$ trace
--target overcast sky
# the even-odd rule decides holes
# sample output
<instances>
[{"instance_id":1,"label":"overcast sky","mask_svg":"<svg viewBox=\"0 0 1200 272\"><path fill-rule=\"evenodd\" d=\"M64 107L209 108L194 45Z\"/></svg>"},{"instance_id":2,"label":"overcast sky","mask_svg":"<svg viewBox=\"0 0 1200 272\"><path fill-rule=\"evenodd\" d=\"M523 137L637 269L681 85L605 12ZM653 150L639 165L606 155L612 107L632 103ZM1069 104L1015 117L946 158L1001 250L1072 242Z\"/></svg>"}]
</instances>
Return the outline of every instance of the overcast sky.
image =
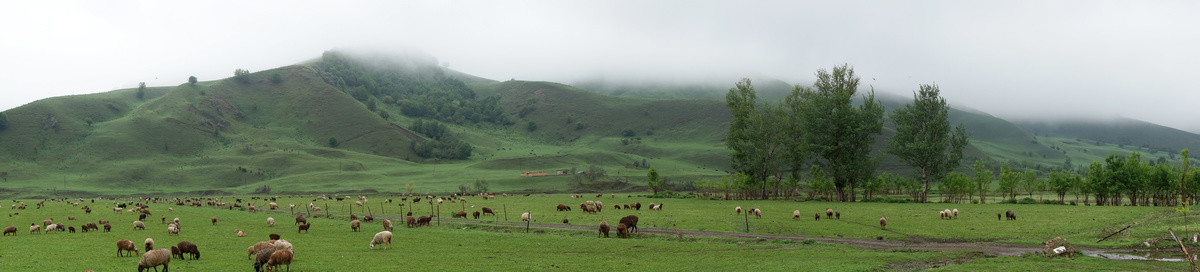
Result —
<instances>
[{"instance_id":1,"label":"overcast sky","mask_svg":"<svg viewBox=\"0 0 1200 272\"><path fill-rule=\"evenodd\" d=\"M613 79L735 82L738 77L777 78L794 83L811 81L816 70L843 63L852 64L865 83L882 90L910 95L921 83L937 83L948 101L1008 118L1131 117L1191 131L1200 130L1200 95L1195 80L1200 72L1200 2L1102 1L819 1L557 1L535 2L481 1L378 2L370 1L8 1L0 5L0 111L49 97L135 87L142 80L153 86L178 85L191 75L207 80L229 77L236 67L257 71L314 59L327 49L364 49L398 53L415 49L433 55L454 69L493 79L547 80L567 83L597 77Z\"/></svg>"}]
</instances>

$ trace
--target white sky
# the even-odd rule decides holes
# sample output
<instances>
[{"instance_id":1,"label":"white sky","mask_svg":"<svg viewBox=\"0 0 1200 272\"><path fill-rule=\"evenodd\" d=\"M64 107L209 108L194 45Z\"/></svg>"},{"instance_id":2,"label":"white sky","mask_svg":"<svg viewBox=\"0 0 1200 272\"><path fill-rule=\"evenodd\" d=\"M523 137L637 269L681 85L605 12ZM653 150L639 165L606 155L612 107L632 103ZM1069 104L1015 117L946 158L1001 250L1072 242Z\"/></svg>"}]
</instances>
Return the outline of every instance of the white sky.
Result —
<instances>
[{"instance_id":1,"label":"white sky","mask_svg":"<svg viewBox=\"0 0 1200 272\"><path fill-rule=\"evenodd\" d=\"M315 58L328 49L365 49L396 53L415 48L440 58L454 69L493 79L547 80L567 83L584 78L699 80L733 83L739 77L775 77L791 82L810 81L815 70L849 62L869 85L906 95L922 83L938 83L949 101L1008 118L1106 118L1124 116L1193 131L1199 131L1200 95L1194 82L1200 68L1200 2L1136 1L818 1L548 1L542 2L472 1L7 1L0 4L0 109L8 109L43 98L134 87L142 80L153 86L182 84L190 74L205 80L229 77L235 68L262 70Z\"/></svg>"}]
</instances>

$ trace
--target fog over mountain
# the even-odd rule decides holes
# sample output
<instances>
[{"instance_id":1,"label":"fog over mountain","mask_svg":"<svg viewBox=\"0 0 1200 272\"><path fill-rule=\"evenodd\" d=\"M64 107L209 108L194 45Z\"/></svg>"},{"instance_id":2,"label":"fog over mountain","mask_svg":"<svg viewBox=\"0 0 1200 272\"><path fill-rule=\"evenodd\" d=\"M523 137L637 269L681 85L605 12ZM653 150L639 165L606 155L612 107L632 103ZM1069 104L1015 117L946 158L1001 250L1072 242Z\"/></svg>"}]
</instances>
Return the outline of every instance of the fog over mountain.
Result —
<instances>
[{"instance_id":1,"label":"fog over mountain","mask_svg":"<svg viewBox=\"0 0 1200 272\"><path fill-rule=\"evenodd\" d=\"M1200 2L1055 1L1051 2L863 1L759 1L753 2L683 1L518 2L470 1L385 2L381 1L207 1L185 2L114 1L29 1L4 4L0 11L0 53L0 109L9 109L41 98L135 87L143 81L151 85L177 85L193 74L204 81L227 77L237 68L260 70L309 60L332 48L397 53L418 50L457 70L497 80L518 79L569 83L592 80L732 85L739 77L776 78L792 84L811 81L815 70L849 62L869 86L906 96L920 84L937 83L949 101L1006 118L1029 120L1134 118L1190 131L1200 131L1200 110L1190 104L1200 100L1191 77L1200 73L1193 60L1200 59L1200 33L1192 29L1200 23Z\"/></svg>"}]
</instances>

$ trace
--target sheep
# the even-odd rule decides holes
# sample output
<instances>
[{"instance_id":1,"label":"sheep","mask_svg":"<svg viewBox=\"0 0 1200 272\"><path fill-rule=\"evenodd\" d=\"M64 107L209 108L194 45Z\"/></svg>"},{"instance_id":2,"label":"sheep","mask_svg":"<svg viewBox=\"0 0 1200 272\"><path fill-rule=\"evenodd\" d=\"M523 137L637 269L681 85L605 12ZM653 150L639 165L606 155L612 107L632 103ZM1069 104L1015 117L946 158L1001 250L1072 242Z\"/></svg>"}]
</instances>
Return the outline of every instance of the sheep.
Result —
<instances>
[{"instance_id":1,"label":"sheep","mask_svg":"<svg viewBox=\"0 0 1200 272\"><path fill-rule=\"evenodd\" d=\"M1011 210L1007 210L1005 213L1007 219L1010 220L1016 220L1016 216L1014 212Z\"/></svg>"},{"instance_id":2,"label":"sheep","mask_svg":"<svg viewBox=\"0 0 1200 272\"><path fill-rule=\"evenodd\" d=\"M621 205L617 204L614 204L614 209L619 210L621 209Z\"/></svg>"},{"instance_id":3,"label":"sheep","mask_svg":"<svg viewBox=\"0 0 1200 272\"><path fill-rule=\"evenodd\" d=\"M594 206L596 205L594 201L589 200L589 201L584 202L589 206Z\"/></svg>"},{"instance_id":4,"label":"sheep","mask_svg":"<svg viewBox=\"0 0 1200 272\"><path fill-rule=\"evenodd\" d=\"M285 249L289 250L293 250L293 245L289 242L285 240L276 240L273 244L276 250L281 250Z\"/></svg>"},{"instance_id":5,"label":"sheep","mask_svg":"<svg viewBox=\"0 0 1200 272\"><path fill-rule=\"evenodd\" d=\"M635 202L630 204L631 208L632 207L636 210L640 211L641 206L640 202Z\"/></svg>"},{"instance_id":6,"label":"sheep","mask_svg":"<svg viewBox=\"0 0 1200 272\"><path fill-rule=\"evenodd\" d=\"M406 217L405 221L408 228L413 228L417 226L417 222L415 218L411 217Z\"/></svg>"},{"instance_id":7,"label":"sheep","mask_svg":"<svg viewBox=\"0 0 1200 272\"><path fill-rule=\"evenodd\" d=\"M69 228L68 226L69 232L70 233L76 233L76 228L72 226L70 226Z\"/></svg>"},{"instance_id":8,"label":"sheep","mask_svg":"<svg viewBox=\"0 0 1200 272\"><path fill-rule=\"evenodd\" d=\"M293 253L290 249L288 250L276 250L270 257L270 258L265 265L269 268L268 271L276 271L279 265L286 265L286 271L290 271L290 264L292 261Z\"/></svg>"},{"instance_id":9,"label":"sheep","mask_svg":"<svg viewBox=\"0 0 1200 272\"><path fill-rule=\"evenodd\" d=\"M300 233L302 231L306 232L306 234L311 226L311 223L305 223L307 224L299 225L298 227L298 231L296 232Z\"/></svg>"},{"instance_id":10,"label":"sheep","mask_svg":"<svg viewBox=\"0 0 1200 272\"><path fill-rule=\"evenodd\" d=\"M306 218L302 215L298 215L295 219L295 224L298 225L302 224L303 223L307 223Z\"/></svg>"},{"instance_id":11,"label":"sheep","mask_svg":"<svg viewBox=\"0 0 1200 272\"><path fill-rule=\"evenodd\" d=\"M273 234L269 234L269 237L272 242L277 241L275 240L280 240L281 236L280 235L276 233L271 233Z\"/></svg>"},{"instance_id":12,"label":"sheep","mask_svg":"<svg viewBox=\"0 0 1200 272\"><path fill-rule=\"evenodd\" d=\"M957 219L958 211L958 209L953 209L952 212L953 218L956 219Z\"/></svg>"},{"instance_id":13,"label":"sheep","mask_svg":"<svg viewBox=\"0 0 1200 272\"><path fill-rule=\"evenodd\" d=\"M479 211L475 211L472 213L473 219L479 219L480 215L480 212Z\"/></svg>"},{"instance_id":14,"label":"sheep","mask_svg":"<svg viewBox=\"0 0 1200 272\"><path fill-rule=\"evenodd\" d=\"M947 215L947 212L945 211L939 211L939 215L940 219L946 219Z\"/></svg>"},{"instance_id":15,"label":"sheep","mask_svg":"<svg viewBox=\"0 0 1200 272\"><path fill-rule=\"evenodd\" d=\"M217 217L216 217L212 217L211 220L212 225L216 226L214 225L217 223L218 219Z\"/></svg>"},{"instance_id":16,"label":"sheep","mask_svg":"<svg viewBox=\"0 0 1200 272\"><path fill-rule=\"evenodd\" d=\"M68 220L76 220L76 217L72 216L68 216Z\"/></svg>"},{"instance_id":17,"label":"sheep","mask_svg":"<svg viewBox=\"0 0 1200 272\"><path fill-rule=\"evenodd\" d=\"M761 219L761 213L762 215L761 209L754 208L754 212L757 218ZM662 204L658 205L661 206L661 205Z\"/></svg>"},{"instance_id":18,"label":"sheep","mask_svg":"<svg viewBox=\"0 0 1200 272\"><path fill-rule=\"evenodd\" d=\"M353 220L350 222L350 226L354 232L358 232L360 225L361 224L359 220Z\"/></svg>"},{"instance_id":19,"label":"sheep","mask_svg":"<svg viewBox=\"0 0 1200 272\"><path fill-rule=\"evenodd\" d=\"M156 249L158 250L147 251L138 262L138 272L144 272L149 271L150 268L154 268L157 272L157 266L161 265L164 267L163 271L169 271L169 263L171 259L171 252L166 249Z\"/></svg>"},{"instance_id":20,"label":"sheep","mask_svg":"<svg viewBox=\"0 0 1200 272\"><path fill-rule=\"evenodd\" d=\"M200 253L197 246L193 243L185 241L182 241L177 244L180 252L180 258L183 259L183 254L188 254L194 259L199 259Z\"/></svg>"},{"instance_id":21,"label":"sheep","mask_svg":"<svg viewBox=\"0 0 1200 272\"><path fill-rule=\"evenodd\" d=\"M596 202L595 200L595 208L597 212L601 212L604 205L601 201L597 200Z\"/></svg>"},{"instance_id":22,"label":"sheep","mask_svg":"<svg viewBox=\"0 0 1200 272\"><path fill-rule=\"evenodd\" d=\"M623 204L623 209L630 209L630 205L628 204Z\"/></svg>"},{"instance_id":23,"label":"sheep","mask_svg":"<svg viewBox=\"0 0 1200 272\"><path fill-rule=\"evenodd\" d=\"M882 217L881 217L879 221L881 228L881 229L886 230L886 226L887 222L886 216Z\"/></svg>"},{"instance_id":24,"label":"sheep","mask_svg":"<svg viewBox=\"0 0 1200 272\"><path fill-rule=\"evenodd\" d=\"M1002 214L1000 213L998 213L997 216L998 221L1001 220L1002 220Z\"/></svg>"},{"instance_id":25,"label":"sheep","mask_svg":"<svg viewBox=\"0 0 1200 272\"><path fill-rule=\"evenodd\" d=\"M377 245L382 245L385 249L391 245L392 241L392 233L389 231L381 231L376 234L372 240L369 245L369 249L373 249Z\"/></svg>"},{"instance_id":26,"label":"sheep","mask_svg":"<svg viewBox=\"0 0 1200 272\"><path fill-rule=\"evenodd\" d=\"M467 217L467 213L465 211L461 210L456 212L451 216L454 218L460 218L460 217L465 219Z\"/></svg>"},{"instance_id":27,"label":"sheep","mask_svg":"<svg viewBox=\"0 0 1200 272\"><path fill-rule=\"evenodd\" d=\"M629 230L631 232L638 232L638 229L637 224L639 219L637 216L633 215L629 215L619 220L619 223L626 226Z\"/></svg>"},{"instance_id":28,"label":"sheep","mask_svg":"<svg viewBox=\"0 0 1200 272\"><path fill-rule=\"evenodd\" d=\"M429 226L430 223L432 218L431 216L422 216L417 218L417 226L423 226L421 225L428 226Z\"/></svg>"},{"instance_id":29,"label":"sheep","mask_svg":"<svg viewBox=\"0 0 1200 272\"><path fill-rule=\"evenodd\" d=\"M14 237L16 234L17 228L14 226L9 226L5 228L3 232L3 235L8 235L11 233Z\"/></svg>"},{"instance_id":30,"label":"sheep","mask_svg":"<svg viewBox=\"0 0 1200 272\"><path fill-rule=\"evenodd\" d=\"M132 223L135 230L144 230L145 228L145 226L143 222L141 221L135 221Z\"/></svg>"},{"instance_id":31,"label":"sheep","mask_svg":"<svg viewBox=\"0 0 1200 272\"><path fill-rule=\"evenodd\" d=\"M183 257L181 251L178 246L171 246L170 248L171 256L180 258L182 261Z\"/></svg>"},{"instance_id":32,"label":"sheep","mask_svg":"<svg viewBox=\"0 0 1200 272\"><path fill-rule=\"evenodd\" d=\"M350 219L353 220L357 220L358 218L358 216L352 213L350 215Z\"/></svg>"},{"instance_id":33,"label":"sheep","mask_svg":"<svg viewBox=\"0 0 1200 272\"><path fill-rule=\"evenodd\" d=\"M801 214L799 210L794 210L793 215L793 219L797 219L800 218Z\"/></svg>"},{"instance_id":34,"label":"sheep","mask_svg":"<svg viewBox=\"0 0 1200 272\"><path fill-rule=\"evenodd\" d=\"M178 228L174 225L168 225L167 232L168 230L168 235L179 235L180 229Z\"/></svg>"},{"instance_id":35,"label":"sheep","mask_svg":"<svg viewBox=\"0 0 1200 272\"><path fill-rule=\"evenodd\" d=\"M175 223L177 225L181 224L180 223L180 219L176 217L176 218L173 219L173 223Z\"/></svg>"},{"instance_id":36,"label":"sheep","mask_svg":"<svg viewBox=\"0 0 1200 272\"><path fill-rule=\"evenodd\" d=\"M617 227L617 236L620 238L628 238L629 233L627 225L623 223L619 223Z\"/></svg>"},{"instance_id":37,"label":"sheep","mask_svg":"<svg viewBox=\"0 0 1200 272\"><path fill-rule=\"evenodd\" d=\"M599 226L598 233L598 239L602 234L605 238L609 238L609 225L606 221L602 221Z\"/></svg>"},{"instance_id":38,"label":"sheep","mask_svg":"<svg viewBox=\"0 0 1200 272\"><path fill-rule=\"evenodd\" d=\"M161 216L160 220L161 224L165 224L166 222L166 218L164 214L163 216Z\"/></svg>"},{"instance_id":39,"label":"sheep","mask_svg":"<svg viewBox=\"0 0 1200 272\"><path fill-rule=\"evenodd\" d=\"M268 226L273 228L275 221L272 217L268 217L267 220Z\"/></svg>"},{"instance_id":40,"label":"sheep","mask_svg":"<svg viewBox=\"0 0 1200 272\"><path fill-rule=\"evenodd\" d=\"M740 215L742 211L743 210L741 206L737 206L736 208L735 206L735 213L739 214Z\"/></svg>"},{"instance_id":41,"label":"sheep","mask_svg":"<svg viewBox=\"0 0 1200 272\"><path fill-rule=\"evenodd\" d=\"M275 247L273 243L264 241L263 242L259 242L249 247L248 248L248 259L252 259L252 255L253 256L260 251L264 250L269 249L273 251Z\"/></svg>"},{"instance_id":42,"label":"sheep","mask_svg":"<svg viewBox=\"0 0 1200 272\"><path fill-rule=\"evenodd\" d=\"M117 241L117 249L118 257L122 257L124 252L132 251L133 253L129 256L134 256L139 253L138 249L136 247L133 242L127 239L121 239Z\"/></svg>"},{"instance_id":43,"label":"sheep","mask_svg":"<svg viewBox=\"0 0 1200 272\"><path fill-rule=\"evenodd\" d=\"M833 214L834 212L831 208L827 208L825 212L826 212L826 219L832 219Z\"/></svg>"},{"instance_id":44,"label":"sheep","mask_svg":"<svg viewBox=\"0 0 1200 272\"><path fill-rule=\"evenodd\" d=\"M255 260L254 265L256 272L261 272L264 265L269 261L270 257L277 249L273 248L268 248L260 250L256 252L252 252L251 255L255 256L253 259Z\"/></svg>"},{"instance_id":45,"label":"sheep","mask_svg":"<svg viewBox=\"0 0 1200 272\"><path fill-rule=\"evenodd\" d=\"M48 219L43 221L43 225L42 226L44 227L53 223L53 220L52 219Z\"/></svg>"},{"instance_id":46,"label":"sheep","mask_svg":"<svg viewBox=\"0 0 1200 272\"><path fill-rule=\"evenodd\" d=\"M531 217L530 213L528 212L526 212L521 215L521 220L524 221L530 221Z\"/></svg>"},{"instance_id":47,"label":"sheep","mask_svg":"<svg viewBox=\"0 0 1200 272\"><path fill-rule=\"evenodd\" d=\"M56 224L51 224L47 226L44 233L49 233L58 229Z\"/></svg>"},{"instance_id":48,"label":"sheep","mask_svg":"<svg viewBox=\"0 0 1200 272\"><path fill-rule=\"evenodd\" d=\"M145 239L144 244L146 252L149 252L154 249L154 240L151 238L146 238L146 241Z\"/></svg>"},{"instance_id":49,"label":"sheep","mask_svg":"<svg viewBox=\"0 0 1200 272\"><path fill-rule=\"evenodd\" d=\"M367 216L363 216L363 222L373 222L373 219L374 217L370 215L365 215Z\"/></svg>"},{"instance_id":50,"label":"sheep","mask_svg":"<svg viewBox=\"0 0 1200 272\"><path fill-rule=\"evenodd\" d=\"M482 207L482 214L485 215L486 215L490 214L494 216L496 215L492 209L488 207ZM568 208L569 210L569 207Z\"/></svg>"},{"instance_id":51,"label":"sheep","mask_svg":"<svg viewBox=\"0 0 1200 272\"><path fill-rule=\"evenodd\" d=\"M237 237L245 237L246 235L246 233L245 232L240 230L236 230L235 233Z\"/></svg>"},{"instance_id":52,"label":"sheep","mask_svg":"<svg viewBox=\"0 0 1200 272\"><path fill-rule=\"evenodd\" d=\"M35 233L39 233L41 229L41 226L35 224L31 224L29 230L31 234Z\"/></svg>"}]
</instances>

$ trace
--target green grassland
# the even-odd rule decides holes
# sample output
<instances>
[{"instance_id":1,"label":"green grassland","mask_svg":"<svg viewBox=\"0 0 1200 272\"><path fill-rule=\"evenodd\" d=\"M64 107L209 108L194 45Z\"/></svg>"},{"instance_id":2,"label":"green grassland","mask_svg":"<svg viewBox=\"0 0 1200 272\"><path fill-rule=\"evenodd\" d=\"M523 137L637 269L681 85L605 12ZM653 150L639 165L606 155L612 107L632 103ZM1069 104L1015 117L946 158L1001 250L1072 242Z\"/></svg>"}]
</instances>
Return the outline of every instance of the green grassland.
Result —
<instances>
[{"instance_id":1,"label":"green grassland","mask_svg":"<svg viewBox=\"0 0 1200 272\"><path fill-rule=\"evenodd\" d=\"M471 212L488 205L500 214L462 223L437 222L431 227L408 229L397 223L392 250L368 249L367 245L374 233L383 229L378 222L365 224L360 232L352 232L346 220L352 201L321 200L313 203L328 208L320 212L302 211L313 225L308 233L296 233L287 204L303 207L314 200L312 196L277 199L283 209L253 213L244 210L178 206L152 202L146 230L134 230L130 222L138 219L135 212L111 212L112 200L83 200L79 207L52 201L39 210L27 199L28 208L11 217L0 217L0 226L18 226L18 235L1 237L0 265L11 271L108 271L135 268L137 257L117 257L114 251L117 239L129 239L139 245L146 238L153 238L161 249L185 240L197 244L202 254L199 260L171 260L171 268L183 271L245 271L252 268L245 248L275 232L296 246L296 256L291 268L301 271L391 270L411 268L478 271L487 270L696 270L845 271L913 269L979 270L1026 269L1049 270L1180 270L1188 264L1151 261L1113 261L1085 256L1050 260L1038 256L990 257L963 251L877 250L825 243L804 243L788 240L687 237L683 241L670 236L639 234L630 239L596 239L594 231L538 229L526 234L522 228L496 226L489 223L503 220L505 210L510 221L517 221L520 212L530 211L538 223L557 223L566 216L574 224L593 225L602 220L612 223L623 215L640 215L642 228L665 228L673 224L681 229L740 233L744 218L731 212L734 205L764 209L763 219L751 218L751 233L830 237L884 237L887 241L911 236L971 241L998 240L1019 243L1036 243L1053 236L1065 236L1073 242L1086 246L1100 228L1131 220L1147 220L1148 228L1138 227L1129 236L1102 245L1128 244L1138 239L1161 235L1157 226L1167 226L1170 219L1154 220L1165 209L1118 207L1075 207L1032 205L963 205L958 220L940 220L932 213L943 206L914 204L828 203L800 203L780 201L717 201L690 199L652 199L622 196L584 199L617 202L665 203L662 211L605 210L593 215L578 211L556 212L552 207L558 203L575 204L584 200L563 195L499 196L489 201L470 196L465 203L446 202L431 209L427 201L414 204L396 197L372 197L367 204L379 218L400 215L400 202L417 215L440 211L443 216L462 207ZM49 218L73 227L103 219L113 222L112 232L29 234L26 226ZM842 212L842 220L791 220L790 210L812 211L830 207ZM1021 220L992 222L992 210L1015 209ZM180 236L167 235L162 219L180 218L183 227ZM878 216L889 215L889 233L872 226ZM265 200L243 199L260 208L267 206ZM83 204L95 209L90 215L80 211ZM266 226L266 217L276 218L275 227ZM245 231L248 237L235 237L235 229ZM333 218L312 218L329 211ZM393 198L397 202L382 204L384 198ZM1096 209L1086 213L1074 212L1082 208ZM235 197L223 197L220 201L233 202ZM214 225L209 222L212 216L220 220ZM365 214L359 206L353 213Z\"/></svg>"}]
</instances>

